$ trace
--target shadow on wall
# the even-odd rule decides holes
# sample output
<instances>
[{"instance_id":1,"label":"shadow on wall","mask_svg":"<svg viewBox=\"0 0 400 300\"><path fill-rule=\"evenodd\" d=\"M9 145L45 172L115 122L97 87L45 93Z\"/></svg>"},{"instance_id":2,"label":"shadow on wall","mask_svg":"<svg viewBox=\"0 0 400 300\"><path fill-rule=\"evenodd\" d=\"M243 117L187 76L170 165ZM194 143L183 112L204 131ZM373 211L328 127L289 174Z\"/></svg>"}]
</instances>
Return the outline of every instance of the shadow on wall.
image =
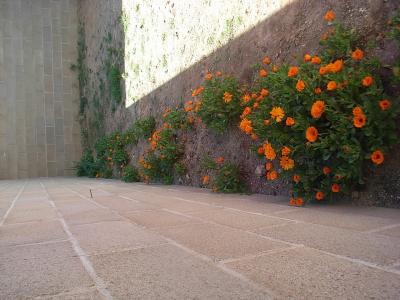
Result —
<instances>
[{"instance_id":1,"label":"shadow on wall","mask_svg":"<svg viewBox=\"0 0 400 300\"><path fill-rule=\"evenodd\" d=\"M387 21L393 12L399 9L400 3L396 0L381 1L345 0L294 0L277 12L199 61L127 108L122 105L114 114L107 113L108 107L101 108L104 115L109 114L104 120L104 129L107 133L128 128L135 119L150 115L159 116L166 108L180 105L189 98L193 89L200 85L206 72L219 70L237 77L244 83L251 83L254 73L254 64L260 62L265 55L269 56L273 63L291 62L305 53L314 53L319 47L319 39L326 29L323 16L328 9L334 9L338 19L357 30L362 37L375 36L385 28ZM201 173L199 161L204 154L213 155L223 155L227 160L234 161L241 166L245 173L252 192L259 192L271 194L281 194L287 192L284 183L271 183L255 174L254 170L261 163L249 149L250 140L236 129L232 128L221 138L207 130L197 129L187 137L185 145L185 160L189 178L185 184L200 185ZM94 67L89 73L96 74L101 68L97 63L106 56L106 51L102 49L99 40L91 38L99 32L107 32L107 27L114 28L112 34L119 41L124 41L124 34L120 24L115 24L122 13L121 1L85 0L80 3L81 15L85 17L88 53L87 64ZM395 155L389 155L384 172L380 172L376 178L379 180L385 177L400 178L398 160ZM392 62L400 55L388 50L390 45L380 36L377 41L386 64ZM141 155L144 149L139 146L137 150L133 150L132 157L137 158ZM396 190L389 191L390 195L400 195L399 181ZM87 85L95 90L99 83L94 80ZM119 47L124 52L124 42ZM97 54L90 49L100 49ZM123 69L124 61L119 63ZM96 105L90 98L91 105ZM95 99L100 95L92 95ZM107 21L99 21L103 18ZM176 59L180 59L178 53Z\"/></svg>"}]
</instances>

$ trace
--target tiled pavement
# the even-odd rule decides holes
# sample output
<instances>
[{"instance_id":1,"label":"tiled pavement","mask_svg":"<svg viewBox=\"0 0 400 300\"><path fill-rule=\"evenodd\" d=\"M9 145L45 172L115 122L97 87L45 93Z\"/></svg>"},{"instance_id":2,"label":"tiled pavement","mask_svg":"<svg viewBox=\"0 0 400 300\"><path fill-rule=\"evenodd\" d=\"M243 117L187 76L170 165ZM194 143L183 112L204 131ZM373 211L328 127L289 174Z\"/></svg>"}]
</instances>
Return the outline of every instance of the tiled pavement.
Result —
<instances>
[{"instance_id":1,"label":"tiled pavement","mask_svg":"<svg viewBox=\"0 0 400 300\"><path fill-rule=\"evenodd\" d=\"M208 190L178 186L155 186L140 184L126 184L118 181L65 178L0 182L0 299L230 299L329 299L400 299L400 210L380 208L367 208L336 206L309 206L305 208L288 207L284 198L261 195L246 196L212 194Z\"/></svg>"}]
</instances>

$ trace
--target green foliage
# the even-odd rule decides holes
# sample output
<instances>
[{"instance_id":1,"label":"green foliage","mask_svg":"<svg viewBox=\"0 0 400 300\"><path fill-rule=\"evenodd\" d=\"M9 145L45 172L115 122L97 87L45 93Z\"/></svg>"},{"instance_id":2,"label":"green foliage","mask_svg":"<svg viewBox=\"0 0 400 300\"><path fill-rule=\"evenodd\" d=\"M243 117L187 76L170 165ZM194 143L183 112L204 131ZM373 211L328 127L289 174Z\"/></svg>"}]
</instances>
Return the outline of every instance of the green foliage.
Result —
<instances>
[{"instance_id":1,"label":"green foliage","mask_svg":"<svg viewBox=\"0 0 400 300\"><path fill-rule=\"evenodd\" d=\"M141 174L145 182L156 181L160 181L166 184L172 184L173 182L176 164L183 152L182 146L178 143L178 139L176 131L168 125L160 129L155 131L149 140L151 147L143 156L139 161L141 168Z\"/></svg>"},{"instance_id":2,"label":"green foliage","mask_svg":"<svg viewBox=\"0 0 400 300\"><path fill-rule=\"evenodd\" d=\"M214 183L213 190L217 192L228 193L244 193L247 189L242 178L238 166L228 162L218 166Z\"/></svg>"},{"instance_id":3,"label":"green foliage","mask_svg":"<svg viewBox=\"0 0 400 300\"><path fill-rule=\"evenodd\" d=\"M134 167L130 165L127 165L123 170L122 176L122 180L125 182L136 182L140 181L140 177L137 169Z\"/></svg>"},{"instance_id":4,"label":"green foliage","mask_svg":"<svg viewBox=\"0 0 400 300\"><path fill-rule=\"evenodd\" d=\"M163 114L163 121L168 124L174 129L178 130L179 129L185 129L192 125L188 122L188 119L184 110L182 109L177 109L173 110L169 109Z\"/></svg>"},{"instance_id":5,"label":"green foliage","mask_svg":"<svg viewBox=\"0 0 400 300\"><path fill-rule=\"evenodd\" d=\"M389 98L384 92L379 76L379 65L376 60L367 58L362 55L358 58L353 53L358 46L354 34L335 21L335 30L321 43L324 47L319 55L321 62L316 58L310 62L308 58L298 66L298 71L285 65L256 81L254 92L268 91L269 95L260 101L250 99L242 115L241 129L259 139L266 158L272 161L277 160L276 167L283 169L279 174L292 180L294 175L299 176L300 180L293 181L293 197L302 198L307 201L317 198L317 194L327 196L334 196L340 191L351 190L356 185L364 183L366 170L372 167L371 156L376 150L384 152L398 140L395 131L395 117L398 111L395 102L391 101L388 108L382 108L382 101ZM267 171L267 179L274 180L278 174L273 168ZM314 141L310 134L313 127L318 131ZM365 80L372 78L372 83L366 85ZM330 172L324 173L324 167L328 167ZM321 90L316 92L316 87Z\"/></svg>"},{"instance_id":6,"label":"green foliage","mask_svg":"<svg viewBox=\"0 0 400 300\"><path fill-rule=\"evenodd\" d=\"M397 12L390 22L389 21L390 27L389 36L396 41L397 41L398 46L400 46L400 12ZM395 80L395 82L400 82L400 60L399 58L393 67L392 66L392 70Z\"/></svg>"},{"instance_id":7,"label":"green foliage","mask_svg":"<svg viewBox=\"0 0 400 300\"><path fill-rule=\"evenodd\" d=\"M235 78L228 76L222 77L224 76L218 77L215 76L209 80L205 80L204 85L204 90L200 92L202 100L201 105L196 112L197 114L207 126L214 130L216 133L221 134L225 132L229 125L235 124L239 121L240 111L240 96L239 83ZM198 93L194 93L195 96Z\"/></svg>"},{"instance_id":8,"label":"green foliage","mask_svg":"<svg viewBox=\"0 0 400 300\"><path fill-rule=\"evenodd\" d=\"M111 95L111 97L116 103L120 103L122 99L121 88L121 77L122 79L121 73L118 67L114 65L112 65L109 70L108 75L109 86Z\"/></svg>"},{"instance_id":9,"label":"green foliage","mask_svg":"<svg viewBox=\"0 0 400 300\"><path fill-rule=\"evenodd\" d=\"M137 137L138 138L142 138L146 139L150 138L153 132L154 132L155 126L156 124L155 119L152 115L150 117L143 119L137 121L133 124L132 129L135 133Z\"/></svg>"},{"instance_id":10,"label":"green foliage","mask_svg":"<svg viewBox=\"0 0 400 300\"><path fill-rule=\"evenodd\" d=\"M79 163L76 166L76 175L80 177L84 176L91 177L95 177L97 173L97 170L95 164L93 155L91 151L89 150L85 150L81 158Z\"/></svg>"}]
</instances>

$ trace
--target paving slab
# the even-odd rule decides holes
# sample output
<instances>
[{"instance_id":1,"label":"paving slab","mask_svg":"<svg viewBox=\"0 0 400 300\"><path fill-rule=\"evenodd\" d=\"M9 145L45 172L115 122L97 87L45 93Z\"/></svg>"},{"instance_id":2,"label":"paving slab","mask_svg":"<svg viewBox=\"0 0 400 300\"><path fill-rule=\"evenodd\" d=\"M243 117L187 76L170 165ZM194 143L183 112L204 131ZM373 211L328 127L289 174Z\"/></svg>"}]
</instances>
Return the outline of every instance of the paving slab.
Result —
<instances>
[{"instance_id":1,"label":"paving slab","mask_svg":"<svg viewBox=\"0 0 400 300\"><path fill-rule=\"evenodd\" d=\"M252 255L263 252L287 247L287 245L283 243L273 241L238 230L224 226L211 224L191 224L183 227L165 228L160 228L158 231L163 235L174 240L179 243L197 252L207 256L214 260L220 260L241 257L247 255Z\"/></svg>"},{"instance_id":2,"label":"paving slab","mask_svg":"<svg viewBox=\"0 0 400 300\"><path fill-rule=\"evenodd\" d=\"M340 259L308 248L303 247L269 255L265 255L249 259L228 263L227 266L248 277L258 283L269 288L276 293L277 298L286 299L398 299L400 288L400 276Z\"/></svg>"},{"instance_id":3,"label":"paving slab","mask_svg":"<svg viewBox=\"0 0 400 300\"><path fill-rule=\"evenodd\" d=\"M5 246L19 245L24 244L58 240L68 238L62 227L59 221L45 221L41 222L27 223L17 224L3 225L0 229L0 247Z\"/></svg>"},{"instance_id":4,"label":"paving slab","mask_svg":"<svg viewBox=\"0 0 400 300\"><path fill-rule=\"evenodd\" d=\"M254 231L266 236L285 241L303 245L332 253L366 261L380 265L389 265L400 259L400 239L392 238L359 232L351 230L320 225L303 223L305 224L290 224L286 226L271 228L265 228Z\"/></svg>"},{"instance_id":5,"label":"paving slab","mask_svg":"<svg viewBox=\"0 0 400 300\"><path fill-rule=\"evenodd\" d=\"M126 212L140 210L150 210L155 209L158 207L157 206L147 203L145 203L133 200L121 198L122 197L108 196L102 197L95 197L94 200L97 203L106 207L110 208L119 212Z\"/></svg>"},{"instance_id":6,"label":"paving slab","mask_svg":"<svg viewBox=\"0 0 400 300\"><path fill-rule=\"evenodd\" d=\"M201 260L172 245L164 245L162 246L97 256L93 257L93 264L101 277L106 278L106 283L114 298L119 299L242 299L268 299L269 295L245 282L220 270L210 263Z\"/></svg>"},{"instance_id":7,"label":"paving slab","mask_svg":"<svg viewBox=\"0 0 400 300\"><path fill-rule=\"evenodd\" d=\"M50 207L51 208L44 208L30 209L18 208L14 208L10 213L7 218L5 222L5 224L11 224L29 222L37 222L48 221L53 220L57 218L57 215L54 209Z\"/></svg>"},{"instance_id":8,"label":"paving slab","mask_svg":"<svg viewBox=\"0 0 400 300\"><path fill-rule=\"evenodd\" d=\"M382 227L399 223L399 220L388 218L360 215L349 214L348 212L333 212L325 211L322 209L307 209L301 208L301 209L283 212L278 215L281 217L311 223L338 227L351 229L361 231L366 231Z\"/></svg>"},{"instance_id":9,"label":"paving slab","mask_svg":"<svg viewBox=\"0 0 400 300\"><path fill-rule=\"evenodd\" d=\"M36 245L7 248L9 252L7 256L4 252L0 254L1 265L0 280L0 299L27 299L65 292L78 287L92 287L94 284L81 263L79 258L75 256L69 242L59 243L41 245Z\"/></svg>"},{"instance_id":10,"label":"paving slab","mask_svg":"<svg viewBox=\"0 0 400 300\"><path fill-rule=\"evenodd\" d=\"M112 212L108 209L97 208L99 209L86 210L86 211L71 213L66 213L64 216L65 221L70 225L77 225L82 224L97 223L107 221L121 221L122 217Z\"/></svg>"},{"instance_id":11,"label":"paving slab","mask_svg":"<svg viewBox=\"0 0 400 300\"><path fill-rule=\"evenodd\" d=\"M109 252L118 251L141 247L147 247L162 244L166 242L163 238L149 231L143 229L125 221L111 221L109 222L103 222L79 225L74 225L70 227L71 231L78 241L85 252L90 255Z\"/></svg>"},{"instance_id":12,"label":"paving slab","mask_svg":"<svg viewBox=\"0 0 400 300\"><path fill-rule=\"evenodd\" d=\"M125 217L131 220L135 223L143 226L149 228L155 228L160 227L164 228L166 227L183 225L190 223L199 223L190 218L161 210L154 210L150 211L139 211L129 212L124 214Z\"/></svg>"},{"instance_id":13,"label":"paving slab","mask_svg":"<svg viewBox=\"0 0 400 300\"><path fill-rule=\"evenodd\" d=\"M259 215L227 209L216 209L212 210L202 211L189 213L191 216L205 220L232 227L245 230L254 230L259 228L280 226L281 225L289 224L291 222L282 219L278 217L270 216Z\"/></svg>"}]
</instances>

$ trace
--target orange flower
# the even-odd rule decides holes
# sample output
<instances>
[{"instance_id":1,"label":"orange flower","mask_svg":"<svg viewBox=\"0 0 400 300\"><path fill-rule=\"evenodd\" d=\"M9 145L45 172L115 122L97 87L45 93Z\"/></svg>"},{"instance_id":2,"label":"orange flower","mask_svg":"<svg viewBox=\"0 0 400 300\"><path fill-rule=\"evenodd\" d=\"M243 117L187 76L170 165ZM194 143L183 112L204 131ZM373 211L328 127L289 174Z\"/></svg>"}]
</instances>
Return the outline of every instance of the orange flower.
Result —
<instances>
[{"instance_id":1,"label":"orange flower","mask_svg":"<svg viewBox=\"0 0 400 300\"><path fill-rule=\"evenodd\" d=\"M197 101L196 100L195 105L194 111L197 112L200 110L202 103L202 101Z\"/></svg>"},{"instance_id":2,"label":"orange flower","mask_svg":"<svg viewBox=\"0 0 400 300\"><path fill-rule=\"evenodd\" d=\"M251 139L254 141L257 141L258 140L258 136L256 134L252 133L251 135Z\"/></svg>"},{"instance_id":3,"label":"orange flower","mask_svg":"<svg viewBox=\"0 0 400 300\"><path fill-rule=\"evenodd\" d=\"M382 151L378 150L374 151L371 155L371 159L374 164L378 165L383 163L384 161L384 155Z\"/></svg>"},{"instance_id":4,"label":"orange flower","mask_svg":"<svg viewBox=\"0 0 400 300\"><path fill-rule=\"evenodd\" d=\"M293 126L295 124L295 120L291 117L287 117L286 120L286 125L289 126Z\"/></svg>"},{"instance_id":5,"label":"orange flower","mask_svg":"<svg viewBox=\"0 0 400 300\"><path fill-rule=\"evenodd\" d=\"M272 170L273 165L272 164L271 162L267 162L265 165L266 170L268 171Z\"/></svg>"},{"instance_id":6,"label":"orange flower","mask_svg":"<svg viewBox=\"0 0 400 300\"><path fill-rule=\"evenodd\" d=\"M323 173L324 175L328 175L331 171L331 169L329 167L325 166L323 168Z\"/></svg>"},{"instance_id":7,"label":"orange flower","mask_svg":"<svg viewBox=\"0 0 400 300\"><path fill-rule=\"evenodd\" d=\"M380 107L382 111L389 109L391 105L390 101L386 99L384 99L380 101L379 104Z\"/></svg>"},{"instance_id":8,"label":"orange flower","mask_svg":"<svg viewBox=\"0 0 400 300\"><path fill-rule=\"evenodd\" d=\"M264 153L267 159L271 160L271 161L275 159L276 157L276 153L271 144L267 143L263 145L264 151Z\"/></svg>"},{"instance_id":9,"label":"orange flower","mask_svg":"<svg viewBox=\"0 0 400 300\"><path fill-rule=\"evenodd\" d=\"M311 126L312 127L308 127L306 131L306 139L310 142L315 142L317 140L318 136L318 131L315 127Z\"/></svg>"},{"instance_id":10,"label":"orange flower","mask_svg":"<svg viewBox=\"0 0 400 300\"><path fill-rule=\"evenodd\" d=\"M272 181L277 179L278 177L278 173L274 170L267 172L266 177L268 178L266 179Z\"/></svg>"},{"instance_id":11,"label":"orange flower","mask_svg":"<svg viewBox=\"0 0 400 300\"><path fill-rule=\"evenodd\" d=\"M362 81L362 85L366 87L368 87L372 85L374 80L373 79L371 76L366 76Z\"/></svg>"},{"instance_id":12,"label":"orange flower","mask_svg":"<svg viewBox=\"0 0 400 300\"><path fill-rule=\"evenodd\" d=\"M204 175L206 176L203 176L202 181L203 185L208 185L210 178L208 175Z\"/></svg>"},{"instance_id":13,"label":"orange flower","mask_svg":"<svg viewBox=\"0 0 400 300\"><path fill-rule=\"evenodd\" d=\"M261 95L257 97L256 100L257 102L261 102L264 98L265 97Z\"/></svg>"},{"instance_id":14,"label":"orange flower","mask_svg":"<svg viewBox=\"0 0 400 300\"><path fill-rule=\"evenodd\" d=\"M201 86L199 87L194 90L193 89L192 96L193 97L197 96L203 92L204 88L205 87Z\"/></svg>"},{"instance_id":15,"label":"orange flower","mask_svg":"<svg viewBox=\"0 0 400 300\"><path fill-rule=\"evenodd\" d=\"M317 94L321 94L322 91L321 88L318 87L314 89L314 93Z\"/></svg>"},{"instance_id":16,"label":"orange flower","mask_svg":"<svg viewBox=\"0 0 400 300\"><path fill-rule=\"evenodd\" d=\"M352 52L352 59L354 60L358 60L356 61L362 60L364 55L363 51L358 48L356 48L356 50Z\"/></svg>"},{"instance_id":17,"label":"orange flower","mask_svg":"<svg viewBox=\"0 0 400 300\"><path fill-rule=\"evenodd\" d=\"M266 70L265 69L261 69L259 72L259 76L262 77L266 77L268 74Z\"/></svg>"},{"instance_id":18,"label":"orange flower","mask_svg":"<svg viewBox=\"0 0 400 300\"><path fill-rule=\"evenodd\" d=\"M315 196L316 200L321 201L324 197L324 193L320 191L318 191Z\"/></svg>"},{"instance_id":19,"label":"orange flower","mask_svg":"<svg viewBox=\"0 0 400 300\"><path fill-rule=\"evenodd\" d=\"M283 156L288 156L290 154L291 150L289 147L285 146L281 149L281 152Z\"/></svg>"},{"instance_id":20,"label":"orange flower","mask_svg":"<svg viewBox=\"0 0 400 300\"><path fill-rule=\"evenodd\" d=\"M292 198L290 198L289 205L291 206L295 206L296 204L296 199Z\"/></svg>"},{"instance_id":21,"label":"orange flower","mask_svg":"<svg viewBox=\"0 0 400 300\"><path fill-rule=\"evenodd\" d=\"M273 107L270 113L271 117L271 118L276 120L276 122L281 122L284 117L285 114L283 109L280 107Z\"/></svg>"},{"instance_id":22,"label":"orange flower","mask_svg":"<svg viewBox=\"0 0 400 300\"><path fill-rule=\"evenodd\" d=\"M192 103L193 105L193 102L191 101L187 101L185 104L185 108L184 108L186 112L188 112L192 111L193 107Z\"/></svg>"},{"instance_id":23,"label":"orange flower","mask_svg":"<svg viewBox=\"0 0 400 300\"><path fill-rule=\"evenodd\" d=\"M244 104L246 104L251 100L251 96L249 94L245 94L242 98Z\"/></svg>"},{"instance_id":24,"label":"orange flower","mask_svg":"<svg viewBox=\"0 0 400 300\"><path fill-rule=\"evenodd\" d=\"M240 123L239 127L240 127L241 130L247 134L251 134L253 129L252 126L252 122L246 118L244 118Z\"/></svg>"},{"instance_id":25,"label":"orange flower","mask_svg":"<svg viewBox=\"0 0 400 300\"><path fill-rule=\"evenodd\" d=\"M300 176L296 174L293 176L293 180L296 184L297 183L300 181Z\"/></svg>"},{"instance_id":26,"label":"orange flower","mask_svg":"<svg viewBox=\"0 0 400 300\"><path fill-rule=\"evenodd\" d=\"M304 56L304 62L308 62L311 61L312 57L310 56L312 55L306 54Z\"/></svg>"},{"instance_id":27,"label":"orange flower","mask_svg":"<svg viewBox=\"0 0 400 300\"><path fill-rule=\"evenodd\" d=\"M318 64L318 66L321 62L321 60L318 56L314 56L313 58L312 56L311 62L314 64Z\"/></svg>"},{"instance_id":28,"label":"orange flower","mask_svg":"<svg viewBox=\"0 0 400 300\"><path fill-rule=\"evenodd\" d=\"M222 156L218 157L217 157L215 161L216 161L217 164L221 164L224 163L224 157Z\"/></svg>"},{"instance_id":29,"label":"orange flower","mask_svg":"<svg viewBox=\"0 0 400 300\"><path fill-rule=\"evenodd\" d=\"M366 123L366 116L364 114L361 114L354 116L353 123L356 128L362 128Z\"/></svg>"},{"instance_id":30,"label":"orange flower","mask_svg":"<svg viewBox=\"0 0 400 300\"><path fill-rule=\"evenodd\" d=\"M363 111L361 107L357 106L358 107L353 108L352 112L354 116L362 115L363 113Z\"/></svg>"},{"instance_id":31,"label":"orange flower","mask_svg":"<svg viewBox=\"0 0 400 300\"><path fill-rule=\"evenodd\" d=\"M265 152L264 151L263 147L259 147L257 150L257 153L261 155Z\"/></svg>"},{"instance_id":32,"label":"orange flower","mask_svg":"<svg viewBox=\"0 0 400 300\"><path fill-rule=\"evenodd\" d=\"M223 98L224 102L228 104L229 103L232 101L232 97L233 95L231 93L227 92L225 92Z\"/></svg>"},{"instance_id":33,"label":"orange flower","mask_svg":"<svg viewBox=\"0 0 400 300\"><path fill-rule=\"evenodd\" d=\"M324 112L325 106L325 105L324 101L320 100L318 100L314 102L311 108L311 114L313 118L318 119L321 117Z\"/></svg>"},{"instance_id":34,"label":"orange flower","mask_svg":"<svg viewBox=\"0 0 400 300\"><path fill-rule=\"evenodd\" d=\"M265 58L264 56L263 63L269 65L271 62L269 57L267 55Z\"/></svg>"},{"instance_id":35,"label":"orange flower","mask_svg":"<svg viewBox=\"0 0 400 300\"><path fill-rule=\"evenodd\" d=\"M288 77L293 77L298 74L299 68L297 67L290 67L288 71Z\"/></svg>"},{"instance_id":36,"label":"orange flower","mask_svg":"<svg viewBox=\"0 0 400 300\"><path fill-rule=\"evenodd\" d=\"M294 201L296 201L296 206L303 206L304 204L304 200L302 198L298 198Z\"/></svg>"},{"instance_id":37,"label":"orange flower","mask_svg":"<svg viewBox=\"0 0 400 300\"><path fill-rule=\"evenodd\" d=\"M335 81L329 81L327 85L327 89L328 91L332 91L336 89L337 87L337 85Z\"/></svg>"},{"instance_id":38,"label":"orange flower","mask_svg":"<svg viewBox=\"0 0 400 300\"><path fill-rule=\"evenodd\" d=\"M275 65L271 67L273 68L271 69L273 73L274 72L275 73L280 69Z\"/></svg>"},{"instance_id":39,"label":"orange flower","mask_svg":"<svg viewBox=\"0 0 400 300\"><path fill-rule=\"evenodd\" d=\"M207 73L205 76L205 80L211 80L212 78L212 74L211 73Z\"/></svg>"},{"instance_id":40,"label":"orange flower","mask_svg":"<svg viewBox=\"0 0 400 300\"><path fill-rule=\"evenodd\" d=\"M252 93L251 98L256 99L257 97L257 93Z\"/></svg>"},{"instance_id":41,"label":"orange flower","mask_svg":"<svg viewBox=\"0 0 400 300\"><path fill-rule=\"evenodd\" d=\"M296 86L297 91L298 91L300 92L304 90L305 86L305 85L304 81L300 80L298 80Z\"/></svg>"},{"instance_id":42,"label":"orange flower","mask_svg":"<svg viewBox=\"0 0 400 300\"><path fill-rule=\"evenodd\" d=\"M266 119L263 121L264 125L266 125L266 126L270 124L270 120Z\"/></svg>"},{"instance_id":43,"label":"orange flower","mask_svg":"<svg viewBox=\"0 0 400 300\"><path fill-rule=\"evenodd\" d=\"M259 103L257 102L253 104L253 108L256 109L259 107Z\"/></svg>"},{"instance_id":44,"label":"orange flower","mask_svg":"<svg viewBox=\"0 0 400 300\"><path fill-rule=\"evenodd\" d=\"M332 183L331 190L332 192L337 193L340 191L340 188L339 184L335 183L333 185Z\"/></svg>"},{"instance_id":45,"label":"orange flower","mask_svg":"<svg viewBox=\"0 0 400 300\"><path fill-rule=\"evenodd\" d=\"M242 114L241 113L241 117L242 119L249 115L251 112L251 108L249 107L245 107L245 108Z\"/></svg>"},{"instance_id":46,"label":"orange flower","mask_svg":"<svg viewBox=\"0 0 400 300\"><path fill-rule=\"evenodd\" d=\"M343 67L343 60L339 59L340 60L336 60L333 64L328 64L330 65L329 70L333 73L337 73L341 71Z\"/></svg>"},{"instance_id":47,"label":"orange flower","mask_svg":"<svg viewBox=\"0 0 400 300\"><path fill-rule=\"evenodd\" d=\"M221 77L222 76L222 72L218 71L215 73L216 77Z\"/></svg>"},{"instance_id":48,"label":"orange flower","mask_svg":"<svg viewBox=\"0 0 400 300\"><path fill-rule=\"evenodd\" d=\"M294 166L294 160L289 158L286 156L282 156L280 160L280 164L282 168L282 169L287 170L289 170L293 168Z\"/></svg>"},{"instance_id":49,"label":"orange flower","mask_svg":"<svg viewBox=\"0 0 400 300\"><path fill-rule=\"evenodd\" d=\"M335 12L334 14L333 10L328 10L325 15L324 18L326 21L330 22L334 20L335 18Z\"/></svg>"},{"instance_id":50,"label":"orange flower","mask_svg":"<svg viewBox=\"0 0 400 300\"><path fill-rule=\"evenodd\" d=\"M269 95L269 91L268 90L263 88L262 90L261 88L260 95L264 97L265 97Z\"/></svg>"},{"instance_id":51,"label":"orange flower","mask_svg":"<svg viewBox=\"0 0 400 300\"><path fill-rule=\"evenodd\" d=\"M321 66L319 70L319 74L322 75L323 75L327 74L329 70L328 69L326 66Z\"/></svg>"}]
</instances>

